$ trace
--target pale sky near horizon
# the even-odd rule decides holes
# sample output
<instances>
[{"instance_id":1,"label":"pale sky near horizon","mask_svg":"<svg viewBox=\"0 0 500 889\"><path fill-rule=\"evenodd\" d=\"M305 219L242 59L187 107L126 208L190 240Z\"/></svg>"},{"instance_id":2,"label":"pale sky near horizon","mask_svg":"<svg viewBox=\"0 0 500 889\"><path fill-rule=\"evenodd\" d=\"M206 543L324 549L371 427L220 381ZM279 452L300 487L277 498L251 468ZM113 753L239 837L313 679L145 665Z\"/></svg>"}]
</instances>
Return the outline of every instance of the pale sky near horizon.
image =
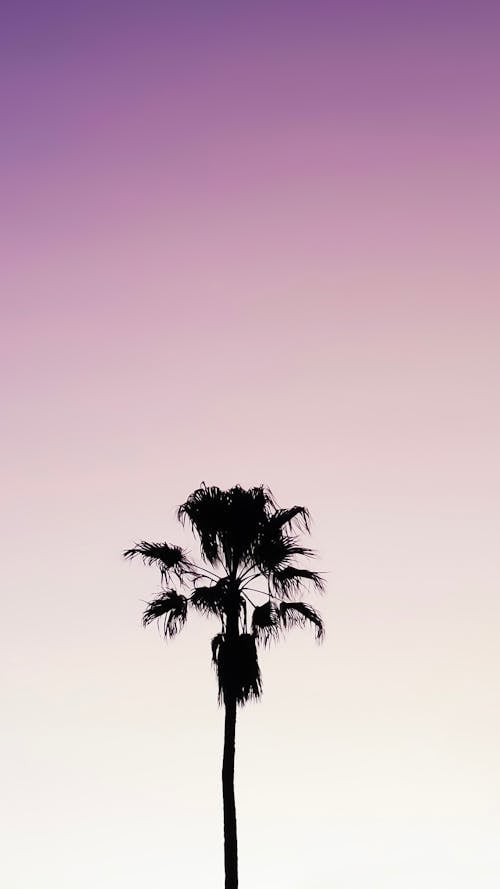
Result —
<instances>
[{"instance_id":1,"label":"pale sky near horizon","mask_svg":"<svg viewBox=\"0 0 500 889\"><path fill-rule=\"evenodd\" d=\"M147 889L223 886L221 775L222 727L209 644L216 626L197 618L170 646L139 625L143 601L158 588L154 570L122 562L120 552L139 538L190 541L174 519L175 508L201 481L222 486L268 483L282 505L306 504L314 516L311 542L328 577L328 592L319 602L328 629L322 647L300 632L263 656L264 700L241 711L236 736L241 889L498 889L500 879L499 550L500 445L498 12L491 3L374 3L257 3L240 10L227 4L67 3L23 3L5 13L0 30L2 102L0 284L2 296L2 619L1 885L13 889Z\"/></svg>"}]
</instances>

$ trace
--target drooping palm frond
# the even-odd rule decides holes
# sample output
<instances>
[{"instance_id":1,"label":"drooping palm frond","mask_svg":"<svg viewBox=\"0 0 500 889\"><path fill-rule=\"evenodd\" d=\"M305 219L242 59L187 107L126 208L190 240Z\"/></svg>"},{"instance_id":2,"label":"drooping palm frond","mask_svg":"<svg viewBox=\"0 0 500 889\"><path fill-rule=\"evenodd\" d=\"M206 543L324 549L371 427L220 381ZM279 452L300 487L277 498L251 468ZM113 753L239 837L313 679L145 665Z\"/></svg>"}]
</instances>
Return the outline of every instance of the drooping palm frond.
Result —
<instances>
[{"instance_id":1,"label":"drooping palm frond","mask_svg":"<svg viewBox=\"0 0 500 889\"><path fill-rule=\"evenodd\" d=\"M224 600L227 589L227 578L220 578L217 582L210 586L202 586L195 588L189 600L190 604L197 610L205 615L216 615L220 616L224 611Z\"/></svg>"},{"instance_id":2,"label":"drooping palm frond","mask_svg":"<svg viewBox=\"0 0 500 889\"><path fill-rule=\"evenodd\" d=\"M274 529L283 529L287 527L290 530L296 529L300 531L310 532L310 512L304 507L296 505L290 508L282 508L278 509L269 517L269 526Z\"/></svg>"},{"instance_id":3,"label":"drooping palm frond","mask_svg":"<svg viewBox=\"0 0 500 889\"><path fill-rule=\"evenodd\" d=\"M279 606L280 617L284 628L286 629L293 626L305 627L308 622L314 625L316 638L319 642L324 634L324 627L323 622L318 612L308 604L303 602L282 602Z\"/></svg>"},{"instance_id":4,"label":"drooping palm frond","mask_svg":"<svg viewBox=\"0 0 500 889\"><path fill-rule=\"evenodd\" d=\"M257 641L261 643L265 646L272 641L276 641L279 637L280 633L280 613L277 607L270 600L260 606L254 607L251 624L253 634Z\"/></svg>"},{"instance_id":5,"label":"drooping palm frond","mask_svg":"<svg viewBox=\"0 0 500 889\"><path fill-rule=\"evenodd\" d=\"M240 706L244 705L250 698L259 698L262 691L261 675L258 660L255 640L252 634L244 633L229 641L222 633L212 639L212 660L216 666L219 689L219 704L235 699Z\"/></svg>"},{"instance_id":6,"label":"drooping palm frond","mask_svg":"<svg viewBox=\"0 0 500 889\"><path fill-rule=\"evenodd\" d=\"M160 621L163 617L163 631L166 638L171 638L181 630L186 620L187 614L187 607L188 599L183 595L179 594L174 590L166 590L148 604L143 614L143 626L146 626L155 620Z\"/></svg>"},{"instance_id":7,"label":"drooping palm frond","mask_svg":"<svg viewBox=\"0 0 500 889\"><path fill-rule=\"evenodd\" d=\"M324 581L319 573L311 570L297 568L292 566L288 566L280 570L273 571L270 578L273 588L277 594L286 598L296 594L310 583L318 592L322 592L325 586Z\"/></svg>"},{"instance_id":8,"label":"drooping palm frond","mask_svg":"<svg viewBox=\"0 0 500 889\"><path fill-rule=\"evenodd\" d=\"M182 579L183 574L193 568L184 551L180 546L172 545L165 543L151 543L146 541L142 541L131 548L124 551L123 556L127 559L131 559L139 555L145 564L151 565L155 564L159 567L163 580L168 577L169 572L173 571L179 579Z\"/></svg>"}]
</instances>

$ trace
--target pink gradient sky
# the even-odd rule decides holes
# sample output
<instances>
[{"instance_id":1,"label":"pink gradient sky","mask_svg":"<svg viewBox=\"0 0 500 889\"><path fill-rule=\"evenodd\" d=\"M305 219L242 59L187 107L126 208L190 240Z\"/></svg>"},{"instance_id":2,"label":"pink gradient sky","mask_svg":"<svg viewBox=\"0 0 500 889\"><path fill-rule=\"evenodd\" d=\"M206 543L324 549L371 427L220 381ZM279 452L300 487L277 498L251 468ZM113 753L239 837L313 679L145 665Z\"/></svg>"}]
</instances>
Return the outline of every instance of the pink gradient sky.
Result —
<instances>
[{"instance_id":1,"label":"pink gradient sky","mask_svg":"<svg viewBox=\"0 0 500 889\"><path fill-rule=\"evenodd\" d=\"M265 698L240 718L238 761L242 887L265 889L497 889L500 870L498 651L500 384L498 14L492 4L357 4L254 3L250 9L152 4L63 5L27 3L5 15L1 36L2 96L0 273L2 298L4 620L2 633L3 815L8 851L0 867L0 882L11 889L132 889L139 885L220 888L222 868L219 779L222 723L209 664L210 627L196 622L169 650L138 626L142 602L155 588L155 575L120 563L119 552L137 537L181 539L172 511L201 480L222 485L267 482L282 503L306 502L315 519L313 540L331 577L323 608L329 632L321 650L298 636L264 658Z\"/></svg>"}]
</instances>

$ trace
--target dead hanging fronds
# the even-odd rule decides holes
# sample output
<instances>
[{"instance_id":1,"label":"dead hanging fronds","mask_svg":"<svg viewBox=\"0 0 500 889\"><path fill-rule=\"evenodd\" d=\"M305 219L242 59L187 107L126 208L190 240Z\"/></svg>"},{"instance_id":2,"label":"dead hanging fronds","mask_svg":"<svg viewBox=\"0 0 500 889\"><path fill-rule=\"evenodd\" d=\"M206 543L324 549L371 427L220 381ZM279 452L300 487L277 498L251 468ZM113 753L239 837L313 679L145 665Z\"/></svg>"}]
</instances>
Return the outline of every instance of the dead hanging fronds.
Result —
<instances>
[{"instance_id":1,"label":"dead hanging fronds","mask_svg":"<svg viewBox=\"0 0 500 889\"><path fill-rule=\"evenodd\" d=\"M238 636L233 640L229 640L220 633L212 641L212 659L216 667L219 687L219 703L235 700L242 706L251 698L259 698L262 691L261 675L258 661L255 638L251 634L245 633Z\"/></svg>"},{"instance_id":2,"label":"dead hanging fronds","mask_svg":"<svg viewBox=\"0 0 500 889\"><path fill-rule=\"evenodd\" d=\"M217 668L218 662L218 657L220 648L224 641L224 637L223 633L219 633L211 639L212 662L215 668Z\"/></svg>"}]
</instances>

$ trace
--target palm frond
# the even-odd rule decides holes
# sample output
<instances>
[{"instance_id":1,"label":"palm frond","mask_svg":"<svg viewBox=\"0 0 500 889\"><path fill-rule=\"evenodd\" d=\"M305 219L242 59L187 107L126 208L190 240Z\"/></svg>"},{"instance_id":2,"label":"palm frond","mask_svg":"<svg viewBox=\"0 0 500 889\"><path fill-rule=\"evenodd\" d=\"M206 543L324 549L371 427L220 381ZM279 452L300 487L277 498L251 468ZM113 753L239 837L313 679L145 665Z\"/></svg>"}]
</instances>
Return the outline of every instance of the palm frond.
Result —
<instances>
[{"instance_id":1,"label":"palm frond","mask_svg":"<svg viewBox=\"0 0 500 889\"><path fill-rule=\"evenodd\" d=\"M145 564L151 565L155 564L159 567L163 580L168 577L169 572L173 571L179 579L182 579L182 575L193 568L184 551L180 546L172 545L165 543L151 543L146 541L142 541L131 548L124 551L123 555L126 559L130 559L140 556Z\"/></svg>"},{"instance_id":2,"label":"palm frond","mask_svg":"<svg viewBox=\"0 0 500 889\"><path fill-rule=\"evenodd\" d=\"M277 607L270 600L260 606L254 607L251 624L253 634L257 641L263 643L264 647L272 641L276 641L279 637L280 633L280 613Z\"/></svg>"},{"instance_id":3,"label":"palm frond","mask_svg":"<svg viewBox=\"0 0 500 889\"><path fill-rule=\"evenodd\" d=\"M195 588L189 600L190 604L197 610L205 615L220 615L224 610L224 599L227 588L227 582L226 578L222 578L211 586L202 586Z\"/></svg>"},{"instance_id":4,"label":"palm frond","mask_svg":"<svg viewBox=\"0 0 500 889\"><path fill-rule=\"evenodd\" d=\"M270 579L273 587L277 594L287 598L297 593L310 583L318 592L324 591L324 581L319 573L311 570L297 568L292 566L288 566L284 568L273 572Z\"/></svg>"},{"instance_id":5,"label":"palm frond","mask_svg":"<svg viewBox=\"0 0 500 889\"><path fill-rule=\"evenodd\" d=\"M216 666L219 689L219 704L235 699L241 707L252 698L259 698L262 691L261 673L258 661L256 645L253 635L244 632L229 642L221 633L212 640L212 659Z\"/></svg>"},{"instance_id":6,"label":"palm frond","mask_svg":"<svg viewBox=\"0 0 500 889\"><path fill-rule=\"evenodd\" d=\"M171 638L181 630L186 620L187 614L187 598L183 595L179 594L174 590L166 590L148 604L144 612L142 622L145 627L155 620L159 622L163 617L163 630L165 638Z\"/></svg>"},{"instance_id":7,"label":"palm frond","mask_svg":"<svg viewBox=\"0 0 500 889\"><path fill-rule=\"evenodd\" d=\"M275 506L271 492L263 486L258 486L245 490L239 484L226 490L201 484L178 509L178 517L183 523L187 518L198 537L203 557L212 565L225 564L227 570L230 571L245 563L252 555L255 543Z\"/></svg>"},{"instance_id":8,"label":"palm frond","mask_svg":"<svg viewBox=\"0 0 500 889\"><path fill-rule=\"evenodd\" d=\"M199 538L202 555L210 564L214 565L220 562L220 548L217 533L221 523L225 504L222 490L215 486L209 487L202 483L201 487L192 492L187 499L178 509L177 516L183 524L187 518L193 530Z\"/></svg>"},{"instance_id":9,"label":"palm frond","mask_svg":"<svg viewBox=\"0 0 500 889\"><path fill-rule=\"evenodd\" d=\"M266 576L271 572L285 567L297 557L309 558L315 555L313 550L300 544L297 537L289 536L275 530L271 534L267 528L265 533L262 536L254 550L254 556L258 567Z\"/></svg>"},{"instance_id":10,"label":"palm frond","mask_svg":"<svg viewBox=\"0 0 500 889\"><path fill-rule=\"evenodd\" d=\"M282 602L279 606L279 611L283 626L286 629L293 626L305 627L308 622L314 625L316 638L319 642L324 634L324 626L321 617L317 611L305 602Z\"/></svg>"},{"instance_id":11,"label":"palm frond","mask_svg":"<svg viewBox=\"0 0 500 889\"><path fill-rule=\"evenodd\" d=\"M310 514L307 508L296 505L290 508L281 508L276 510L269 520L269 525L273 528L282 529L287 527L290 530L297 528L297 530L308 532L310 531Z\"/></svg>"},{"instance_id":12,"label":"palm frond","mask_svg":"<svg viewBox=\"0 0 500 889\"><path fill-rule=\"evenodd\" d=\"M237 485L226 492L227 502L226 526L221 536L221 542L226 558L226 563L230 563L234 569L246 563L251 556L262 527L268 520L269 513L275 502L270 491L262 485L245 490L241 486Z\"/></svg>"}]
</instances>

